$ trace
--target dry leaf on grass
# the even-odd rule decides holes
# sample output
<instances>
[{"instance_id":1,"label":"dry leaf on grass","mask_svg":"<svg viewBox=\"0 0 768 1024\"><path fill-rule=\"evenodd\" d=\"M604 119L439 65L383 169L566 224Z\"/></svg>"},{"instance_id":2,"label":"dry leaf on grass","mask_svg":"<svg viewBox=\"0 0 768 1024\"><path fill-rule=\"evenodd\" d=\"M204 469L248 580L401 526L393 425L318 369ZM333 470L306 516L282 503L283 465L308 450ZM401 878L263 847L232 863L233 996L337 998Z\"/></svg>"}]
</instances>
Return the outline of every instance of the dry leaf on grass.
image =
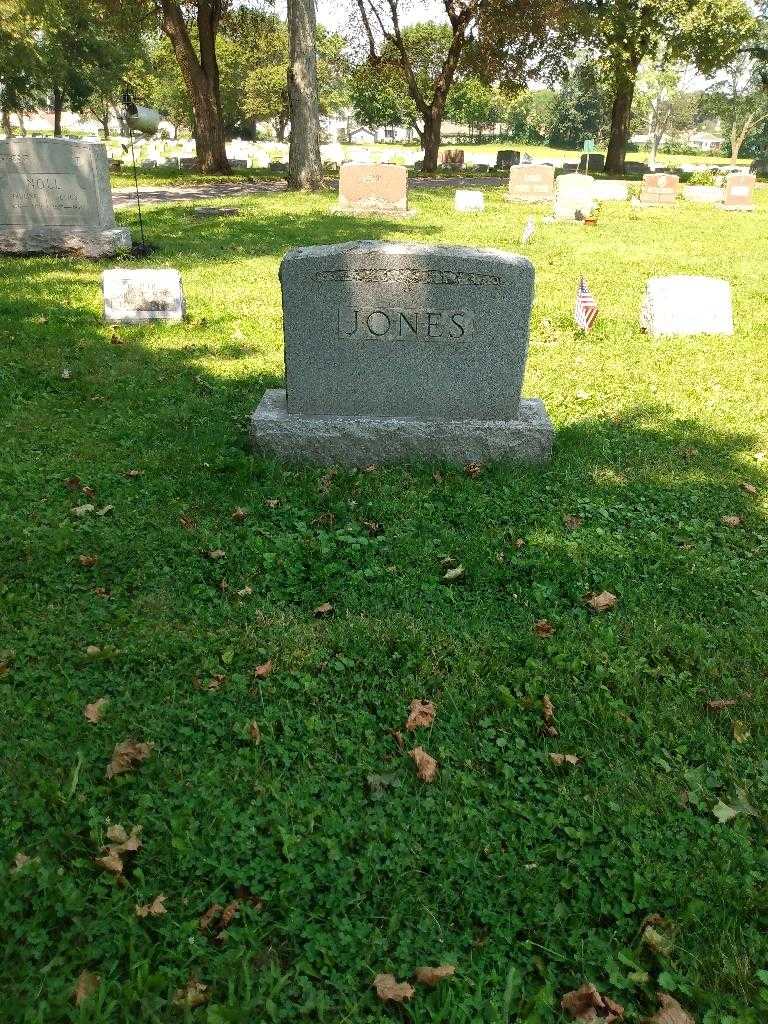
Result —
<instances>
[{"instance_id":1,"label":"dry leaf on grass","mask_svg":"<svg viewBox=\"0 0 768 1024\"><path fill-rule=\"evenodd\" d=\"M751 737L751 733L746 723L741 720L734 720L732 723L732 735L735 742L741 744L747 742Z\"/></svg>"},{"instance_id":2,"label":"dry leaf on grass","mask_svg":"<svg viewBox=\"0 0 768 1024\"><path fill-rule=\"evenodd\" d=\"M404 749L404 740L402 735L399 731L395 730L391 732L391 734L398 748L402 752Z\"/></svg>"},{"instance_id":3,"label":"dry leaf on grass","mask_svg":"<svg viewBox=\"0 0 768 1024\"><path fill-rule=\"evenodd\" d=\"M752 496L756 496L758 494L758 490L756 486L748 482L742 482L739 487L746 493Z\"/></svg>"},{"instance_id":4,"label":"dry leaf on grass","mask_svg":"<svg viewBox=\"0 0 768 1024\"><path fill-rule=\"evenodd\" d=\"M93 702L86 705L84 709L84 717L90 722L95 724L101 721L102 716L104 709L108 703L108 698L102 697Z\"/></svg>"},{"instance_id":5,"label":"dry leaf on grass","mask_svg":"<svg viewBox=\"0 0 768 1024\"><path fill-rule=\"evenodd\" d=\"M431 783L435 781L438 773L438 762L428 754L422 747L418 746L411 751L409 756L413 759L419 779L427 783Z\"/></svg>"},{"instance_id":6,"label":"dry leaf on grass","mask_svg":"<svg viewBox=\"0 0 768 1024\"><path fill-rule=\"evenodd\" d=\"M236 915L239 907L239 900L235 899L228 904L223 910L217 924L217 928L218 932L223 932L230 924Z\"/></svg>"},{"instance_id":7,"label":"dry leaf on grass","mask_svg":"<svg viewBox=\"0 0 768 1024\"><path fill-rule=\"evenodd\" d=\"M96 515L100 517L104 517L110 514L114 511L114 505L109 504L96 511Z\"/></svg>"},{"instance_id":8,"label":"dry leaf on grass","mask_svg":"<svg viewBox=\"0 0 768 1024\"><path fill-rule=\"evenodd\" d=\"M410 712L404 728L408 731L413 731L420 727L428 727L432 725L436 712L436 708L433 702L418 699L414 699L410 705Z\"/></svg>"},{"instance_id":9,"label":"dry leaf on grass","mask_svg":"<svg viewBox=\"0 0 768 1024\"><path fill-rule=\"evenodd\" d=\"M150 757L153 747L153 743L140 742L129 739L116 745L113 752L112 759L106 770L106 778L110 780L113 776L127 772Z\"/></svg>"},{"instance_id":10,"label":"dry leaf on grass","mask_svg":"<svg viewBox=\"0 0 768 1024\"><path fill-rule=\"evenodd\" d=\"M328 617L334 613L334 606L329 602L325 602L314 609L312 614L316 618Z\"/></svg>"},{"instance_id":11,"label":"dry leaf on grass","mask_svg":"<svg viewBox=\"0 0 768 1024\"><path fill-rule=\"evenodd\" d=\"M375 977L373 984L380 1000L384 1002L388 1001L402 1003L412 998L415 992L414 988L407 982L398 983L395 977L391 974L380 974Z\"/></svg>"},{"instance_id":12,"label":"dry leaf on grass","mask_svg":"<svg viewBox=\"0 0 768 1024\"><path fill-rule=\"evenodd\" d=\"M184 514L179 517L179 522L182 527L187 530L193 530L196 526L194 519L187 515Z\"/></svg>"},{"instance_id":13,"label":"dry leaf on grass","mask_svg":"<svg viewBox=\"0 0 768 1024\"><path fill-rule=\"evenodd\" d=\"M134 479L139 477L139 476L143 475L144 471L139 469L130 469L124 474L126 478L130 479Z\"/></svg>"},{"instance_id":14,"label":"dry leaf on grass","mask_svg":"<svg viewBox=\"0 0 768 1024\"><path fill-rule=\"evenodd\" d=\"M81 479L77 476L72 476L64 481L64 486L68 489L74 491L79 490L81 486Z\"/></svg>"},{"instance_id":15,"label":"dry leaf on grass","mask_svg":"<svg viewBox=\"0 0 768 1024\"><path fill-rule=\"evenodd\" d=\"M374 537L381 535L383 532L383 526L378 522L371 520L363 520L362 523L365 527L369 536Z\"/></svg>"},{"instance_id":16,"label":"dry leaf on grass","mask_svg":"<svg viewBox=\"0 0 768 1024\"><path fill-rule=\"evenodd\" d=\"M479 477L483 469L483 464L479 462L470 462L465 465L465 474L471 478L475 478Z\"/></svg>"},{"instance_id":17,"label":"dry leaf on grass","mask_svg":"<svg viewBox=\"0 0 768 1024\"><path fill-rule=\"evenodd\" d=\"M257 679L263 679L268 677L272 671L273 667L273 662L270 658L269 660L255 668L254 673L254 677Z\"/></svg>"},{"instance_id":18,"label":"dry leaf on grass","mask_svg":"<svg viewBox=\"0 0 768 1024\"><path fill-rule=\"evenodd\" d=\"M678 1001L668 994L659 992L657 995L660 1005L660 1009L651 1017L647 1019L646 1024L695 1024L694 1018L686 1011L683 1008Z\"/></svg>"},{"instance_id":19,"label":"dry leaf on grass","mask_svg":"<svg viewBox=\"0 0 768 1024\"><path fill-rule=\"evenodd\" d=\"M724 698L720 699L712 699L706 702L706 707L708 710L718 712L735 706L738 702L738 700L734 698Z\"/></svg>"},{"instance_id":20,"label":"dry leaf on grass","mask_svg":"<svg viewBox=\"0 0 768 1024\"><path fill-rule=\"evenodd\" d=\"M534 631L537 636L544 638L548 638L554 635L554 628L550 622L546 619L539 619L534 624Z\"/></svg>"},{"instance_id":21,"label":"dry leaf on grass","mask_svg":"<svg viewBox=\"0 0 768 1024\"><path fill-rule=\"evenodd\" d=\"M11 873L15 873L34 861L38 858L32 858L20 851L15 854L13 865L10 869Z\"/></svg>"},{"instance_id":22,"label":"dry leaf on grass","mask_svg":"<svg viewBox=\"0 0 768 1024\"><path fill-rule=\"evenodd\" d=\"M77 980L73 991L73 995L75 1002L78 1006L98 989L101 980L99 976L92 972L86 970L82 971Z\"/></svg>"},{"instance_id":23,"label":"dry leaf on grass","mask_svg":"<svg viewBox=\"0 0 768 1024\"><path fill-rule=\"evenodd\" d=\"M584 521L582 516L574 515L566 515L563 520L565 528L572 531L581 527Z\"/></svg>"},{"instance_id":24,"label":"dry leaf on grass","mask_svg":"<svg viewBox=\"0 0 768 1024\"><path fill-rule=\"evenodd\" d=\"M226 557L226 553L223 549L218 548L214 549L210 549L205 552L205 557L210 560L215 561L220 560Z\"/></svg>"},{"instance_id":25,"label":"dry leaf on grass","mask_svg":"<svg viewBox=\"0 0 768 1024\"><path fill-rule=\"evenodd\" d=\"M271 509L276 509L280 504L280 499L266 499L264 502L265 506Z\"/></svg>"},{"instance_id":26,"label":"dry leaf on grass","mask_svg":"<svg viewBox=\"0 0 768 1024\"><path fill-rule=\"evenodd\" d=\"M238 522L240 523L244 521L248 514L247 509L240 507L236 507L231 514L231 518L234 522Z\"/></svg>"},{"instance_id":27,"label":"dry leaf on grass","mask_svg":"<svg viewBox=\"0 0 768 1024\"><path fill-rule=\"evenodd\" d=\"M220 914L223 909L221 905L222 904L214 903L207 909L201 917L199 923L199 929L202 933L208 931L212 923Z\"/></svg>"},{"instance_id":28,"label":"dry leaf on grass","mask_svg":"<svg viewBox=\"0 0 768 1024\"><path fill-rule=\"evenodd\" d=\"M78 517L83 517L95 511L95 506L92 504L85 504L71 508L71 515Z\"/></svg>"},{"instance_id":29,"label":"dry leaf on grass","mask_svg":"<svg viewBox=\"0 0 768 1024\"><path fill-rule=\"evenodd\" d=\"M94 554L82 554L78 556L78 563L83 567L89 568L95 566L98 562L98 556Z\"/></svg>"},{"instance_id":30,"label":"dry leaf on grass","mask_svg":"<svg viewBox=\"0 0 768 1024\"><path fill-rule=\"evenodd\" d=\"M148 905L136 905L135 910L136 916L143 918L150 916L158 916L167 913L167 909L165 906L166 896L162 894L158 894Z\"/></svg>"},{"instance_id":31,"label":"dry leaf on grass","mask_svg":"<svg viewBox=\"0 0 768 1024\"><path fill-rule=\"evenodd\" d=\"M85 652L88 657L96 657L101 654L102 650L100 646L91 644L87 646Z\"/></svg>"},{"instance_id":32,"label":"dry leaf on grass","mask_svg":"<svg viewBox=\"0 0 768 1024\"><path fill-rule=\"evenodd\" d=\"M246 586L237 591L237 596L240 598L245 598L252 595L253 591L250 586Z\"/></svg>"},{"instance_id":33,"label":"dry leaf on grass","mask_svg":"<svg viewBox=\"0 0 768 1024\"><path fill-rule=\"evenodd\" d=\"M614 1021L622 1020L624 1015L624 1008L609 998L601 995L594 985L587 983L577 990L568 993L561 999L561 1008L570 1015L572 1019L583 1021L604 1021L608 1024Z\"/></svg>"},{"instance_id":34,"label":"dry leaf on grass","mask_svg":"<svg viewBox=\"0 0 768 1024\"><path fill-rule=\"evenodd\" d=\"M617 603L618 599L614 594L608 591L604 591L597 593L590 592L586 597L586 603L592 610L598 613L602 613L615 607Z\"/></svg>"},{"instance_id":35,"label":"dry leaf on grass","mask_svg":"<svg viewBox=\"0 0 768 1024\"><path fill-rule=\"evenodd\" d=\"M555 711L554 706L549 696L545 694L542 699L542 715L544 722L543 730L545 734L553 738L559 735L558 731L554 723Z\"/></svg>"},{"instance_id":36,"label":"dry leaf on grass","mask_svg":"<svg viewBox=\"0 0 768 1024\"><path fill-rule=\"evenodd\" d=\"M441 579L441 582L448 584L452 584L465 581L466 571L463 565L457 565L456 567L447 569Z\"/></svg>"},{"instance_id":37,"label":"dry leaf on grass","mask_svg":"<svg viewBox=\"0 0 768 1024\"><path fill-rule=\"evenodd\" d=\"M102 856L95 858L95 862L104 869L114 874L121 875L124 867L123 857L127 854L137 852L141 845L139 834L141 830L141 826L133 826L130 835L122 825L117 824L108 828L106 834L110 842L102 848L103 852Z\"/></svg>"},{"instance_id":38,"label":"dry leaf on grass","mask_svg":"<svg viewBox=\"0 0 768 1024\"><path fill-rule=\"evenodd\" d=\"M177 1006L184 1008L194 1008L204 1004L208 999L207 988L208 986L194 979L190 979L185 986L185 987L176 991L173 998L173 1003Z\"/></svg>"},{"instance_id":39,"label":"dry leaf on grass","mask_svg":"<svg viewBox=\"0 0 768 1024\"><path fill-rule=\"evenodd\" d=\"M218 673L213 675L207 683L201 685L202 689L208 692L217 692L225 682L227 677L223 674Z\"/></svg>"},{"instance_id":40,"label":"dry leaf on grass","mask_svg":"<svg viewBox=\"0 0 768 1024\"><path fill-rule=\"evenodd\" d=\"M743 518L738 515L723 515L720 520L722 524L732 528L735 528L743 524Z\"/></svg>"},{"instance_id":41,"label":"dry leaf on grass","mask_svg":"<svg viewBox=\"0 0 768 1024\"><path fill-rule=\"evenodd\" d=\"M452 965L441 965L436 967L426 966L417 968L415 972L415 976L418 982L425 984L431 987L435 987L443 980L454 975L456 968Z\"/></svg>"},{"instance_id":42,"label":"dry leaf on grass","mask_svg":"<svg viewBox=\"0 0 768 1024\"><path fill-rule=\"evenodd\" d=\"M251 739L257 746L261 741L261 732L258 723L254 720L249 723L248 730Z\"/></svg>"},{"instance_id":43,"label":"dry leaf on grass","mask_svg":"<svg viewBox=\"0 0 768 1024\"><path fill-rule=\"evenodd\" d=\"M549 757L552 763L557 766L568 765L574 766L579 764L582 759L578 756L573 754L553 753L549 753Z\"/></svg>"}]
</instances>

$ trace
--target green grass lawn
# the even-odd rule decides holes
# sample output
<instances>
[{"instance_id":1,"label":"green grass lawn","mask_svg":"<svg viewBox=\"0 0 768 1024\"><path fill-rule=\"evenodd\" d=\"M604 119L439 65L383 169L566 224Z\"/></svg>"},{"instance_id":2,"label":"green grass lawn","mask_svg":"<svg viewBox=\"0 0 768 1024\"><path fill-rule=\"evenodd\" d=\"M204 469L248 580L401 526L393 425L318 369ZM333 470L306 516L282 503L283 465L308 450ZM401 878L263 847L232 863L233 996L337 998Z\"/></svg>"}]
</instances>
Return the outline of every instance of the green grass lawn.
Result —
<instances>
[{"instance_id":1,"label":"green grass lawn","mask_svg":"<svg viewBox=\"0 0 768 1024\"><path fill-rule=\"evenodd\" d=\"M540 212L507 204L495 185L483 217L457 216L448 189L413 194L419 216L408 222L330 216L334 196L262 195L240 201L242 217L199 221L184 204L147 209L146 229L157 250L147 264L181 269L190 315L182 325L110 328L100 321L100 265L66 259L6 259L0 262L2 569L0 576L1 789L0 846L1 1021L22 1024L72 1022L413 1022L417 1024L555 1024L562 995L588 981L624 1006L632 1024L655 1012L657 991L669 992L702 1024L758 1024L768 1019L768 730L766 723L768 368L766 353L768 194L761 189L755 215L733 215L698 205L634 212L628 204L603 206L597 228L540 223ZM457 467L418 464L356 473L280 465L249 454L245 426L264 389L282 383L279 259L292 246L366 237L519 249L520 229L533 212L540 224L527 252L537 268L537 290L525 394L543 397L557 430L555 456L546 468L486 467L475 478ZM645 279L676 272L726 277L734 288L736 337L650 339L637 326ZM419 966L454 963L456 976L399 1007L380 1005L371 982L382 971L407 981ZM120 878L96 865L113 825L142 828ZM600 302L600 320L586 337L572 325L572 307L580 272ZM104 777L115 745L128 739L154 744L149 758L129 773ZM437 704L433 727L405 733L409 703L420 696ZM435 783L420 782L407 752L419 744L440 762ZM227 929L200 931L201 914L237 899L239 910ZM172 1002L191 978L206 986L207 1003L192 1011ZM83 970L101 976L99 989L76 1008L71 992ZM586 609L584 595L605 590L618 596L616 608L597 616ZM440 583L446 556L466 567L464 585ZM543 696L554 703L557 738L543 731ZM86 721L84 706L108 697L101 722ZM161 893L167 898L163 916L136 916ZM557 768L549 753L575 753L582 762ZM728 697L736 703L716 713L706 702ZM312 616L324 601L336 606L332 617ZM544 638L533 627L544 618L555 632ZM72 476L96 493L67 489ZM13 871L19 852L32 861Z\"/></svg>"}]
</instances>

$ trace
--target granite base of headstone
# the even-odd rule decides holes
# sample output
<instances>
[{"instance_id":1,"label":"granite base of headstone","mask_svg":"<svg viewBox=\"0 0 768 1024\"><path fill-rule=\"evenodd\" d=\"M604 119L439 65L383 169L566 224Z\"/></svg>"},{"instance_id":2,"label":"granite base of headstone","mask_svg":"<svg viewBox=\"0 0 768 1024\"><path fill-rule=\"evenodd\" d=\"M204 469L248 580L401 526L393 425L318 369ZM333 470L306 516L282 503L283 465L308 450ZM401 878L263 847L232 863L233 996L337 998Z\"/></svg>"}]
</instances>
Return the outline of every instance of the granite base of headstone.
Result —
<instances>
[{"instance_id":1,"label":"granite base of headstone","mask_svg":"<svg viewBox=\"0 0 768 1024\"><path fill-rule=\"evenodd\" d=\"M128 323L143 323L149 321L181 321L185 313L185 303L180 272L174 269L115 269L103 271L102 278L104 309L104 319L109 322Z\"/></svg>"},{"instance_id":2,"label":"granite base of headstone","mask_svg":"<svg viewBox=\"0 0 768 1024\"><path fill-rule=\"evenodd\" d=\"M286 391L267 391L251 419L251 442L255 451L285 460L356 466L419 459L465 462L507 459L533 463L547 462L551 455L554 430L540 399L520 399L527 354L534 271L528 259L499 251L447 246L409 245L367 241L295 249L281 263L286 379Z\"/></svg>"},{"instance_id":3,"label":"granite base of headstone","mask_svg":"<svg viewBox=\"0 0 768 1024\"><path fill-rule=\"evenodd\" d=\"M651 336L668 335L687 336L701 334L732 335L734 331L732 307L731 287L728 281L700 276L674 276L651 278L647 283L640 314L640 324Z\"/></svg>"},{"instance_id":4,"label":"granite base of headstone","mask_svg":"<svg viewBox=\"0 0 768 1024\"><path fill-rule=\"evenodd\" d=\"M109 257L131 249L132 242L129 229L116 227L111 196L107 153L104 145L56 138L27 138L0 140L0 253L19 254L70 254L91 258Z\"/></svg>"}]
</instances>

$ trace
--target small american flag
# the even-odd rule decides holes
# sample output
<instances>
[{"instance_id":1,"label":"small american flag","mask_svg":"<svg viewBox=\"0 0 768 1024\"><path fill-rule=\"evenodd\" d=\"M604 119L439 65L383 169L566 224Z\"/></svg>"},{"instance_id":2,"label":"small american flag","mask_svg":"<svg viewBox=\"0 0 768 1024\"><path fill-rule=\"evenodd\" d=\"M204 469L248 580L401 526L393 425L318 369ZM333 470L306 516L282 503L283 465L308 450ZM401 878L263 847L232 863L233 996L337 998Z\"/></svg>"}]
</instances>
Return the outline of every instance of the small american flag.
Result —
<instances>
[{"instance_id":1,"label":"small american flag","mask_svg":"<svg viewBox=\"0 0 768 1024\"><path fill-rule=\"evenodd\" d=\"M531 216L526 223L522 233L521 240L523 244L528 244L535 233L535 224L534 220Z\"/></svg>"},{"instance_id":2,"label":"small american flag","mask_svg":"<svg viewBox=\"0 0 768 1024\"><path fill-rule=\"evenodd\" d=\"M574 312L575 323L585 331L589 330L593 325L598 313L598 305L595 299L589 290L585 279L581 277L577 293Z\"/></svg>"}]
</instances>

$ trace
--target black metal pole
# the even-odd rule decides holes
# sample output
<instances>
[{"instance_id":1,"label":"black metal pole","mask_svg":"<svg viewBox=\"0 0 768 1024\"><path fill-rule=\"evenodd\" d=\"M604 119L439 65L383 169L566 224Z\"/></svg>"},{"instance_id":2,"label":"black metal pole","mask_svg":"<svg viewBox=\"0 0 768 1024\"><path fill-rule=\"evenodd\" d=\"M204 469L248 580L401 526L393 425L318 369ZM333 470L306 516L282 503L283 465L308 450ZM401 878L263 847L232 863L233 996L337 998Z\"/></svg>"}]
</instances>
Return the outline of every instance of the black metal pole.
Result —
<instances>
[{"instance_id":1,"label":"black metal pole","mask_svg":"<svg viewBox=\"0 0 768 1024\"><path fill-rule=\"evenodd\" d=\"M137 171L135 159L134 140L134 134L133 129L130 129L131 149L134 177L138 213L142 248L146 248L145 241L139 191Z\"/></svg>"}]
</instances>

